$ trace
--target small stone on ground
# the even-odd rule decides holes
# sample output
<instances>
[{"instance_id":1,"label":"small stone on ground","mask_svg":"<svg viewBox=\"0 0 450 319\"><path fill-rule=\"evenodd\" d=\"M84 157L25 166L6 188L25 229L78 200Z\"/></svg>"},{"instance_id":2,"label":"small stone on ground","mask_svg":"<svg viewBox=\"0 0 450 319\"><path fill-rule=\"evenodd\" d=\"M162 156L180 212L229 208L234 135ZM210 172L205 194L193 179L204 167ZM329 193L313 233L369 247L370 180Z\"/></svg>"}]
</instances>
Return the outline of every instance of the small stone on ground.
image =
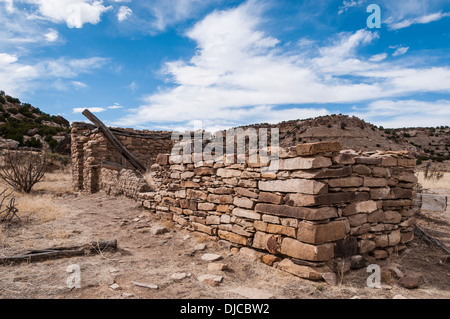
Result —
<instances>
[{"instance_id":1,"label":"small stone on ground","mask_svg":"<svg viewBox=\"0 0 450 319\"><path fill-rule=\"evenodd\" d=\"M146 288L151 289L158 289L158 286L156 285L143 283L135 282L133 281L132 283L134 286Z\"/></svg>"},{"instance_id":2,"label":"small stone on ground","mask_svg":"<svg viewBox=\"0 0 450 319\"><path fill-rule=\"evenodd\" d=\"M222 256L217 254L207 253L208 254L204 254L201 258L202 260L212 262L220 260L223 258Z\"/></svg>"}]
</instances>

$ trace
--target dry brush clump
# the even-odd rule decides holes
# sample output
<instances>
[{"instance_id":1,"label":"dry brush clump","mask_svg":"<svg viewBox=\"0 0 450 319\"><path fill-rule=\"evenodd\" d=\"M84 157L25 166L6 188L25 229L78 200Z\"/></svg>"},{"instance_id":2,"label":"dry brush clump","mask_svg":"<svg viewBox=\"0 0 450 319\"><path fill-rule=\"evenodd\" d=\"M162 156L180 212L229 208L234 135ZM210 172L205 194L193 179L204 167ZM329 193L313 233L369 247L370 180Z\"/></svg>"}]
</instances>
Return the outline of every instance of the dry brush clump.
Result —
<instances>
[{"instance_id":1,"label":"dry brush clump","mask_svg":"<svg viewBox=\"0 0 450 319\"><path fill-rule=\"evenodd\" d=\"M15 217L19 218L17 214L18 210L16 206L15 197L12 191L8 193L8 189L4 189L0 194L0 222L8 222L12 221Z\"/></svg>"},{"instance_id":2,"label":"dry brush clump","mask_svg":"<svg viewBox=\"0 0 450 319\"><path fill-rule=\"evenodd\" d=\"M42 153L21 151L12 151L8 150L3 152L1 157L0 174L0 178L9 185L19 192L30 193L33 186L43 178L47 170L47 159L46 155Z\"/></svg>"}]
</instances>

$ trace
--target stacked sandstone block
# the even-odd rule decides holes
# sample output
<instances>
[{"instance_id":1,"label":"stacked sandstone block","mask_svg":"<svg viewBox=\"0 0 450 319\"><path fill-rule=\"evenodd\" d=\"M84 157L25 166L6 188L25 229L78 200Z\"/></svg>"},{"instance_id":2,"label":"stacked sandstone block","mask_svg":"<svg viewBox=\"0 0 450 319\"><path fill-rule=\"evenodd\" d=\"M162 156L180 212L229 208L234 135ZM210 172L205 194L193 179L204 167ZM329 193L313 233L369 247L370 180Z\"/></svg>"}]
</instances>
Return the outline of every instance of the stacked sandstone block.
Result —
<instances>
[{"instance_id":1,"label":"stacked sandstone block","mask_svg":"<svg viewBox=\"0 0 450 319\"><path fill-rule=\"evenodd\" d=\"M129 168L133 168L122 156L105 138L102 132L92 125L80 122L76 122L72 124L71 138L72 170L73 189L77 191L84 191L90 193L96 192L101 188L106 189L108 193L115 194L126 194L127 196L134 197L141 183L136 181L132 173L124 171L118 177L115 171L108 171L101 168L104 161L116 163ZM158 154L170 152L173 145L171 138L171 133L167 132L139 131L128 129L114 129L114 134L121 144L137 157L143 164L149 167L155 162ZM117 180L116 185L114 185L114 180Z\"/></svg>"},{"instance_id":2,"label":"stacked sandstone block","mask_svg":"<svg viewBox=\"0 0 450 319\"><path fill-rule=\"evenodd\" d=\"M356 153L352 151L341 151L340 143L315 143L311 144L300 144L295 148L280 150L280 158L266 163L245 163L229 164L222 162L211 164L199 163L175 164L169 155L161 154L151 169L153 180L158 186L158 191L140 194L143 205L161 215L167 216L183 227L215 236L239 246L249 246L277 258L287 258L278 265L288 269L292 259L297 264L321 267L336 258L348 258L361 255L368 258L386 258L390 254L405 248L405 244L413 239L415 185L417 180L414 174L415 160L404 152L388 152ZM267 167L278 167L277 171L267 171Z\"/></svg>"}]
</instances>

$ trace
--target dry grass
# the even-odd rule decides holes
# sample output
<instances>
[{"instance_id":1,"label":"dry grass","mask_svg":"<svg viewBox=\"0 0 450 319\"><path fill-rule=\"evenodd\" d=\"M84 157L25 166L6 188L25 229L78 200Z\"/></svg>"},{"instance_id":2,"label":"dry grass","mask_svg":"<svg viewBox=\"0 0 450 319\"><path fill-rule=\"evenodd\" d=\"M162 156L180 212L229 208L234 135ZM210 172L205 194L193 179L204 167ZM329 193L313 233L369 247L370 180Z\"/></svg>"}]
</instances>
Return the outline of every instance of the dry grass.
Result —
<instances>
[{"instance_id":1,"label":"dry grass","mask_svg":"<svg viewBox=\"0 0 450 319\"><path fill-rule=\"evenodd\" d=\"M151 172L146 172L143 176L151 190L155 191L158 187L154 181L151 175Z\"/></svg>"},{"instance_id":2,"label":"dry grass","mask_svg":"<svg viewBox=\"0 0 450 319\"><path fill-rule=\"evenodd\" d=\"M13 192L16 199L16 205L19 210L18 215L20 218L29 219L36 219L43 223L60 218L66 214L68 210L56 202L53 198L55 195L59 195L71 192L71 177L69 172L59 172L48 173L44 176L43 180L34 186L31 194L27 194L18 192ZM9 186L2 181L0 181L0 189L8 188Z\"/></svg>"},{"instance_id":3,"label":"dry grass","mask_svg":"<svg viewBox=\"0 0 450 319\"><path fill-rule=\"evenodd\" d=\"M54 220L63 216L69 211L62 206L58 204L53 200L51 195L33 195L17 194L16 197L17 207L19 210L18 216L28 218L36 218L43 223Z\"/></svg>"},{"instance_id":4,"label":"dry grass","mask_svg":"<svg viewBox=\"0 0 450 319\"><path fill-rule=\"evenodd\" d=\"M71 177L70 172L56 171L58 172L47 173L42 180L33 187L33 192L47 192L57 194L66 194L72 192Z\"/></svg>"},{"instance_id":5,"label":"dry grass","mask_svg":"<svg viewBox=\"0 0 450 319\"><path fill-rule=\"evenodd\" d=\"M444 177L438 180L433 179L429 180L425 179L424 177L424 173L419 171L418 176L419 182L424 188L441 189L449 190L450 192L450 173L444 173Z\"/></svg>"}]
</instances>

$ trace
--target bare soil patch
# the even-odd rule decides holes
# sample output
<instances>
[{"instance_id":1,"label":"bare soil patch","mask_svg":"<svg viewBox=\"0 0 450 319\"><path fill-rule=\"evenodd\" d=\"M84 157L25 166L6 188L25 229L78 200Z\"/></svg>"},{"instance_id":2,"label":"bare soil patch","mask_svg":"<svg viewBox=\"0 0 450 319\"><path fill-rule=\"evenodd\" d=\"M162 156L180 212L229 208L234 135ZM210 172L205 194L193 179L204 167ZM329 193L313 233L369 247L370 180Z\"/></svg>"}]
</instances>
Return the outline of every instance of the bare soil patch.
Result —
<instances>
[{"instance_id":1,"label":"bare soil patch","mask_svg":"<svg viewBox=\"0 0 450 319\"><path fill-rule=\"evenodd\" d=\"M323 282L308 281L291 275L252 259L242 253L226 249L211 237L177 228L169 221L160 220L130 199L110 197L104 194L84 195L69 193L70 180L65 173L59 177L49 176L45 182L52 187L43 186L32 195L20 195L17 200L22 207L22 219L0 230L0 256L9 256L31 249L41 249L50 247L79 245L103 239L117 239L119 248L117 252L91 256L79 257L16 265L0 265L0 298L168 298L172 299L189 298L204 298L221 299L246 298L253 295L282 299L291 298L392 298L401 296L407 298L450 298L450 266L445 261L446 255L440 250L427 244L416 238L407 248L387 261L377 262L381 266L394 263L402 272L414 272L423 275L419 288L411 290L401 287L395 278L383 278L385 285L380 289L370 289L365 284L369 275L364 268L346 273L337 286L331 286ZM200 258L205 253L220 254L223 258L220 262L229 265L228 271L208 270L208 262ZM81 270L81 289L69 289L66 284L69 273L67 267L74 264L79 265ZM216 287L201 282L197 279L204 274L223 276L222 282ZM153 236L151 229L154 225L165 226L170 232ZM158 289L135 286L132 282L157 285ZM180 280L171 278L174 273L185 273L186 277ZM199 252L193 248L200 243L206 244L205 250ZM37 204L35 210L29 202L34 199ZM448 233L449 228L447 223L444 230Z\"/></svg>"}]
</instances>

